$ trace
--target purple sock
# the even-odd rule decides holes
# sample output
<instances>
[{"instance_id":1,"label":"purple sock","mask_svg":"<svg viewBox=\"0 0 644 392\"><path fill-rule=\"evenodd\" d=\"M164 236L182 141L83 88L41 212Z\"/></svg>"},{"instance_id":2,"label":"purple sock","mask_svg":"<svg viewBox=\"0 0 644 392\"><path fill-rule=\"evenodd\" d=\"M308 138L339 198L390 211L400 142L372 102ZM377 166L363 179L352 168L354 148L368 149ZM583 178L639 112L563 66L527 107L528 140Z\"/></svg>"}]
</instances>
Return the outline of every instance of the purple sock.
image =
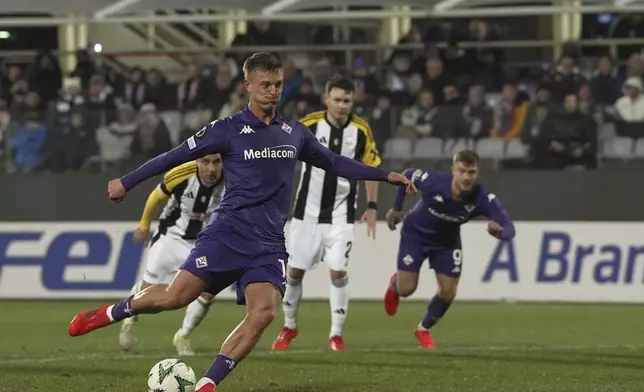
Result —
<instances>
[{"instance_id":1,"label":"purple sock","mask_svg":"<svg viewBox=\"0 0 644 392\"><path fill-rule=\"evenodd\" d=\"M451 303L443 299L436 295L429 303L427 312L422 322L422 326L427 329L429 329L439 321L441 317L445 314L450 307Z\"/></svg>"},{"instance_id":2,"label":"purple sock","mask_svg":"<svg viewBox=\"0 0 644 392\"><path fill-rule=\"evenodd\" d=\"M117 322L130 317L131 317L137 314L131 310L131 301L134 296L131 296L116 304L114 304L111 310L111 316L113 320Z\"/></svg>"},{"instance_id":3,"label":"purple sock","mask_svg":"<svg viewBox=\"0 0 644 392\"><path fill-rule=\"evenodd\" d=\"M238 362L226 356L219 354L208 370L206 372L204 376L210 379L217 385L234 369Z\"/></svg>"}]
</instances>

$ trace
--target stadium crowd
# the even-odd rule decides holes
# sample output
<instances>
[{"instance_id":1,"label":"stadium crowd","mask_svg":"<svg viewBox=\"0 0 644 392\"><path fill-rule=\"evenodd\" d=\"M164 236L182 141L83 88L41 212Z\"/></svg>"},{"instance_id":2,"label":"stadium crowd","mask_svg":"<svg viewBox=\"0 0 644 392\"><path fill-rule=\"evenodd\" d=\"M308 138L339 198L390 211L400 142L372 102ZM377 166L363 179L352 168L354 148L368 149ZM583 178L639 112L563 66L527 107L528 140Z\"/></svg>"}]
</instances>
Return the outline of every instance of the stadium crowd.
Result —
<instances>
[{"instance_id":1,"label":"stadium crowd","mask_svg":"<svg viewBox=\"0 0 644 392\"><path fill-rule=\"evenodd\" d=\"M354 56L349 74L355 80L354 112L370 121L378 146L385 158L396 159L445 157L456 140L477 148L487 158L514 158L524 167L560 169L569 166L595 168L611 140L631 140L630 148L644 153L644 143L635 142L644 135L644 56L634 47L624 67L618 67L609 55L587 59L574 44L566 45L558 62L539 74L509 75L504 65L503 52L491 49L459 49L458 41L484 41L504 38L497 28L480 21L472 21L457 39L448 39L447 49L438 49L427 42L442 39L414 25L400 43L426 43L423 50L394 49L384 67L369 62L367 55ZM173 147L212 119L225 117L241 109L247 103L239 63L243 56L230 55L215 64L189 65L181 82L171 84L158 69L133 68L125 76L97 66L86 51L78 51L76 69L69 75L63 75L56 56L42 52L28 69L5 63L0 74L0 171L16 172L126 169ZM325 80L338 71L331 65L321 73L287 60L285 64L285 83L280 112L298 118L323 107L321 96ZM235 40L234 45L281 44L277 34L268 34L270 27L265 23L253 25L248 34ZM613 153L622 151L611 145Z\"/></svg>"}]
</instances>

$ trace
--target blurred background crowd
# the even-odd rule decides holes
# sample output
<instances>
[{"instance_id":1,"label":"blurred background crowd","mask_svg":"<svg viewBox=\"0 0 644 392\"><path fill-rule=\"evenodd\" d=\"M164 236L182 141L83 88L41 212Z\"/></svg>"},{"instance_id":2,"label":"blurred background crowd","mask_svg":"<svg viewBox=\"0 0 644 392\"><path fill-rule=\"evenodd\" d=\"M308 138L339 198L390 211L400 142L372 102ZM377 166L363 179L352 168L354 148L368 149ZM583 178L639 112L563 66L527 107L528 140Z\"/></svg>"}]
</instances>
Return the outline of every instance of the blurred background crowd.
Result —
<instances>
[{"instance_id":1,"label":"blurred background crowd","mask_svg":"<svg viewBox=\"0 0 644 392\"><path fill-rule=\"evenodd\" d=\"M370 121L381 154L390 161L446 158L452 149L465 146L477 149L483 157L500 163L499 168L593 169L604 164L604 159L644 153L644 58L641 45L622 46L615 57L602 50L584 50L572 42L565 44L557 61L529 67L507 68L503 49L460 47L459 42L483 42L507 39L508 31L502 24L476 20L461 20L457 23L417 23L382 62L367 54L356 53L349 61L337 52L296 59L279 52L285 63L285 84L279 111L296 119L324 107L321 97L326 79L340 72L355 81L354 112ZM76 70L63 75L57 56L43 51L28 64L14 64L5 58L0 67L0 172L123 171L175 146L211 120L231 115L247 104L240 66L247 53L236 51L214 61L187 65L180 80L172 81L158 69L135 67L122 74L102 66L97 54L79 50ZM278 46L287 42L278 29L266 22L251 24L247 33L234 39L233 46ZM605 38L644 38L644 23L638 14L616 18ZM329 34L320 33L312 37L313 45L334 43ZM359 41L360 33L351 35Z\"/></svg>"}]
</instances>

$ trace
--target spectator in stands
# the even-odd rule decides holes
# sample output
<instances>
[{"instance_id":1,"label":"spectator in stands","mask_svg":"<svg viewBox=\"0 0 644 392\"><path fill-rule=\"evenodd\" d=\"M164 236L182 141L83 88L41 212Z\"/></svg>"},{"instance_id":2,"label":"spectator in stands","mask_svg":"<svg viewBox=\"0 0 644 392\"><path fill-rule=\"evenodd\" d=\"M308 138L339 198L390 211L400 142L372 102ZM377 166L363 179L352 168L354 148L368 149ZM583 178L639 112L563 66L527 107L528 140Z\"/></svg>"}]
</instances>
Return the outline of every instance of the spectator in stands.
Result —
<instances>
[{"instance_id":1,"label":"spectator in stands","mask_svg":"<svg viewBox=\"0 0 644 392\"><path fill-rule=\"evenodd\" d=\"M212 110L208 107L203 107L198 110L189 112L185 114L184 124L184 128L182 131L179 139L182 141L188 138L193 135L213 120L213 114Z\"/></svg>"},{"instance_id":2,"label":"spectator in stands","mask_svg":"<svg viewBox=\"0 0 644 392\"><path fill-rule=\"evenodd\" d=\"M20 172L32 172L41 169L45 159L44 149L48 131L44 124L40 120L35 113L30 113L28 116L23 118L15 133L10 141L10 146L13 159L13 165L16 170Z\"/></svg>"},{"instance_id":3,"label":"spectator in stands","mask_svg":"<svg viewBox=\"0 0 644 392\"><path fill-rule=\"evenodd\" d=\"M644 61L640 53L633 53L629 58L627 63L625 72L626 78L637 77L641 79L644 78Z\"/></svg>"},{"instance_id":4,"label":"spectator in stands","mask_svg":"<svg viewBox=\"0 0 644 392\"><path fill-rule=\"evenodd\" d=\"M32 91L27 94L25 98L24 103L15 108L15 114L17 119L27 118L38 119L38 121L43 121L45 117L43 107L43 103L38 93Z\"/></svg>"},{"instance_id":5,"label":"spectator in stands","mask_svg":"<svg viewBox=\"0 0 644 392\"><path fill-rule=\"evenodd\" d=\"M579 111L584 114L595 118L599 110L597 105L592 95L591 88L589 84L582 84L579 89L577 94Z\"/></svg>"},{"instance_id":6,"label":"spectator in stands","mask_svg":"<svg viewBox=\"0 0 644 392\"><path fill-rule=\"evenodd\" d=\"M430 90L434 96L436 105L441 105L444 101L444 87L451 83L453 78L445 73L442 60L435 58L429 58L425 64L425 75L423 75L423 88Z\"/></svg>"},{"instance_id":7,"label":"spectator in stands","mask_svg":"<svg viewBox=\"0 0 644 392\"><path fill-rule=\"evenodd\" d=\"M47 111L48 119L47 123L52 127L68 126L70 114L73 108L85 106L86 101L81 92L81 80L78 78L66 78L63 82L63 89L59 94L58 99L51 102Z\"/></svg>"},{"instance_id":8,"label":"spectator in stands","mask_svg":"<svg viewBox=\"0 0 644 392\"><path fill-rule=\"evenodd\" d=\"M364 57L358 57L353 60L352 67L352 77L355 83L359 82L363 84L366 95L373 97L378 91L379 87L379 83L375 76L371 71L370 67L367 61Z\"/></svg>"},{"instance_id":9,"label":"spectator in stands","mask_svg":"<svg viewBox=\"0 0 644 392\"><path fill-rule=\"evenodd\" d=\"M279 106L279 109L283 109L285 104L289 102L298 93L299 87L303 80L302 71L296 67L295 63L291 60L285 60L283 69L284 75L284 86Z\"/></svg>"},{"instance_id":10,"label":"spectator in stands","mask_svg":"<svg viewBox=\"0 0 644 392\"><path fill-rule=\"evenodd\" d=\"M384 83L384 87L391 92L392 103L395 105L407 106L411 100L411 98L408 87L410 79L412 75L411 70L411 60L407 54L400 53L391 59L391 66L385 76Z\"/></svg>"},{"instance_id":11,"label":"spectator in stands","mask_svg":"<svg viewBox=\"0 0 644 392\"><path fill-rule=\"evenodd\" d=\"M636 77L629 77L623 85L623 90L624 96L616 101L615 108L620 119L626 122L640 122L644 121L644 97L642 93L644 92L642 80Z\"/></svg>"},{"instance_id":12,"label":"spectator in stands","mask_svg":"<svg viewBox=\"0 0 644 392\"><path fill-rule=\"evenodd\" d=\"M154 104L160 111L163 111L171 109L170 102L168 95L169 90L166 78L158 68L152 68L147 71L146 75L145 102Z\"/></svg>"},{"instance_id":13,"label":"spectator in stands","mask_svg":"<svg viewBox=\"0 0 644 392\"><path fill-rule=\"evenodd\" d=\"M117 111L116 120L110 123L109 126L100 128L97 132L97 141L99 145L101 160L106 168L122 169L126 160L130 158L131 146L138 127L136 120L136 113L131 105L127 104L117 104Z\"/></svg>"},{"instance_id":14,"label":"spectator in stands","mask_svg":"<svg viewBox=\"0 0 644 392\"><path fill-rule=\"evenodd\" d=\"M619 90L619 82L617 69L613 66L613 62L611 56L604 56L600 58L597 69L594 73L591 83L592 85L592 95L595 99L596 103L602 105L613 105L620 95Z\"/></svg>"},{"instance_id":15,"label":"spectator in stands","mask_svg":"<svg viewBox=\"0 0 644 392\"><path fill-rule=\"evenodd\" d=\"M86 113L83 122L87 127L96 129L103 124L108 123L115 117L115 100L112 87L105 83L104 77L99 74L95 74L90 78L89 83L85 97L85 109Z\"/></svg>"},{"instance_id":16,"label":"spectator in stands","mask_svg":"<svg viewBox=\"0 0 644 392\"><path fill-rule=\"evenodd\" d=\"M29 86L28 81L24 78L21 77L12 84L10 91L10 95L9 99L10 103L10 108L13 114L19 112L25 103L27 95L29 92Z\"/></svg>"},{"instance_id":17,"label":"spectator in stands","mask_svg":"<svg viewBox=\"0 0 644 392\"><path fill-rule=\"evenodd\" d=\"M117 97L117 102L120 104L130 104L135 110L141 107L145 103L146 97L146 84L144 79L145 71L139 67L134 67L129 73L126 78L121 95Z\"/></svg>"},{"instance_id":18,"label":"spectator in stands","mask_svg":"<svg viewBox=\"0 0 644 392\"><path fill-rule=\"evenodd\" d=\"M553 73L549 75L548 79L553 89L553 99L558 102L563 102L564 96L571 94L576 94L584 80L575 66L575 61L573 57L569 55L565 55L561 57L558 65Z\"/></svg>"},{"instance_id":19,"label":"spectator in stands","mask_svg":"<svg viewBox=\"0 0 644 392\"><path fill-rule=\"evenodd\" d=\"M437 112L432 124L433 132L432 136L439 137L445 139L456 139L468 137L468 128L463 114L464 110L465 100L461 97L459 89L454 84L447 84L444 89L444 103L437 107Z\"/></svg>"},{"instance_id":20,"label":"spectator in stands","mask_svg":"<svg viewBox=\"0 0 644 392\"><path fill-rule=\"evenodd\" d=\"M228 102L224 104L224 105L219 112L217 118L225 118L243 109L243 108L247 103L246 92L244 82L243 80L238 80L235 84L234 91L230 94ZM290 116L289 113L285 115Z\"/></svg>"},{"instance_id":21,"label":"spectator in stands","mask_svg":"<svg viewBox=\"0 0 644 392\"><path fill-rule=\"evenodd\" d=\"M354 99L353 110L354 113L368 120L372 114L373 108L373 102L367 95L365 89L365 85L360 81L356 81L353 98Z\"/></svg>"},{"instance_id":22,"label":"spectator in stands","mask_svg":"<svg viewBox=\"0 0 644 392\"><path fill-rule=\"evenodd\" d=\"M214 91L210 94L211 98L210 106L211 106L214 113L219 113L224 105L228 102L230 96L234 89L231 70L226 66L220 66L216 74L213 89Z\"/></svg>"},{"instance_id":23,"label":"spectator in stands","mask_svg":"<svg viewBox=\"0 0 644 392\"><path fill-rule=\"evenodd\" d=\"M189 65L184 81L180 83L177 89L177 97L178 109L183 112L194 110L203 105L207 104L207 87L204 83L199 72L199 68L195 65Z\"/></svg>"},{"instance_id":24,"label":"spectator in stands","mask_svg":"<svg viewBox=\"0 0 644 392\"><path fill-rule=\"evenodd\" d=\"M69 123L52 130L50 139L49 154L49 165L52 170L56 171L79 170L88 158L98 153L98 147L96 141L96 128L87 124L87 114L83 108L73 108L70 114L70 119Z\"/></svg>"},{"instance_id":25,"label":"spectator in stands","mask_svg":"<svg viewBox=\"0 0 644 392\"><path fill-rule=\"evenodd\" d=\"M591 117L580 112L578 106L578 99L576 94L570 94L565 97L564 104L564 111L559 113L549 115L542 127L539 141L533 147L537 165L541 168L552 169L559 169L567 167L580 165L589 168L596 168L597 125Z\"/></svg>"},{"instance_id":26,"label":"spectator in stands","mask_svg":"<svg viewBox=\"0 0 644 392\"><path fill-rule=\"evenodd\" d=\"M22 69L16 65L12 65L7 67L6 72L1 72L0 87L0 99L5 100L8 107L10 108L12 103L11 101L12 97L12 93L13 87L16 82L21 79L22 75Z\"/></svg>"},{"instance_id":27,"label":"spectator in stands","mask_svg":"<svg viewBox=\"0 0 644 392\"><path fill-rule=\"evenodd\" d=\"M483 86L477 85L469 88L468 101L463 110L463 114L465 122L466 132L467 137L476 140L480 138L485 138L490 136L493 122L494 113L492 109L485 100L485 90Z\"/></svg>"},{"instance_id":28,"label":"spectator in stands","mask_svg":"<svg viewBox=\"0 0 644 392\"><path fill-rule=\"evenodd\" d=\"M8 145L14 133L13 128L12 118L8 108L7 102L3 100L0 100L0 169L8 167L7 163L11 160L10 159L11 154L7 152L8 150Z\"/></svg>"},{"instance_id":29,"label":"spectator in stands","mask_svg":"<svg viewBox=\"0 0 644 392\"><path fill-rule=\"evenodd\" d=\"M36 58L30 73L29 83L30 89L38 93L43 102L48 102L56 98L61 87L62 79L62 73L57 59L52 53L45 51L41 51Z\"/></svg>"},{"instance_id":30,"label":"spectator in stands","mask_svg":"<svg viewBox=\"0 0 644 392\"><path fill-rule=\"evenodd\" d=\"M521 135L522 142L526 145L533 145L540 137L542 126L554 106L551 101L552 95L550 87L547 83L544 83L538 87L534 104L530 104Z\"/></svg>"},{"instance_id":31,"label":"spectator in stands","mask_svg":"<svg viewBox=\"0 0 644 392\"><path fill-rule=\"evenodd\" d=\"M502 70L501 66L503 59L503 51L498 48L489 48L473 47L465 50L464 58L466 62L467 73L472 74L474 80L478 83L483 84L485 88L492 90L498 88L501 81ZM469 29L468 33L465 37L464 41L485 42L498 40L502 37L494 26L481 20L474 20L469 23Z\"/></svg>"},{"instance_id":32,"label":"spectator in stands","mask_svg":"<svg viewBox=\"0 0 644 392\"><path fill-rule=\"evenodd\" d=\"M393 112L391 101L388 91L382 91L376 96L375 107L369 120L378 149L382 151L385 143L392 135L392 130L396 128L397 124L397 117Z\"/></svg>"},{"instance_id":33,"label":"spectator in stands","mask_svg":"<svg viewBox=\"0 0 644 392\"><path fill-rule=\"evenodd\" d=\"M172 148L172 144L169 131L164 121L156 112L156 107L152 104L148 103L143 105L140 110L139 125L131 146L131 156L133 157L135 164L140 164Z\"/></svg>"},{"instance_id":34,"label":"spectator in stands","mask_svg":"<svg viewBox=\"0 0 644 392\"><path fill-rule=\"evenodd\" d=\"M398 130L398 137L406 137L414 140L420 138L434 136L434 130L433 126L438 110L435 106L433 93L429 89L424 89L418 94L415 105L403 110L401 117L401 125Z\"/></svg>"},{"instance_id":35,"label":"spectator in stands","mask_svg":"<svg viewBox=\"0 0 644 392\"><path fill-rule=\"evenodd\" d=\"M89 81L91 77L95 74L97 70L95 65L88 51L84 50L78 50L76 53L76 69L68 76L75 78L79 78L81 83L81 88L85 92L89 85Z\"/></svg>"},{"instance_id":36,"label":"spectator in stands","mask_svg":"<svg viewBox=\"0 0 644 392\"><path fill-rule=\"evenodd\" d=\"M425 56L425 48L418 44L423 44L423 35L421 27L415 24L411 26L411 27L408 33L399 40L398 45L394 50L390 57L390 59L400 54L410 58L412 62L411 68L412 72L424 74L425 62L424 60ZM407 48L403 49L400 45L407 45L409 44L416 44L420 47L412 48Z\"/></svg>"},{"instance_id":37,"label":"spectator in stands","mask_svg":"<svg viewBox=\"0 0 644 392\"><path fill-rule=\"evenodd\" d=\"M624 96L617 100L615 104L614 109L609 111L615 120L617 127L617 133L621 136L633 137L636 138L644 135L644 91L642 79L638 77L629 77L623 85Z\"/></svg>"},{"instance_id":38,"label":"spectator in stands","mask_svg":"<svg viewBox=\"0 0 644 392\"><path fill-rule=\"evenodd\" d=\"M501 98L494 109L494 124L491 136L508 140L520 137L522 131L525 123L527 114L529 107L529 101L524 100L519 96L516 85L512 83L505 83L502 89L502 94Z\"/></svg>"}]
</instances>

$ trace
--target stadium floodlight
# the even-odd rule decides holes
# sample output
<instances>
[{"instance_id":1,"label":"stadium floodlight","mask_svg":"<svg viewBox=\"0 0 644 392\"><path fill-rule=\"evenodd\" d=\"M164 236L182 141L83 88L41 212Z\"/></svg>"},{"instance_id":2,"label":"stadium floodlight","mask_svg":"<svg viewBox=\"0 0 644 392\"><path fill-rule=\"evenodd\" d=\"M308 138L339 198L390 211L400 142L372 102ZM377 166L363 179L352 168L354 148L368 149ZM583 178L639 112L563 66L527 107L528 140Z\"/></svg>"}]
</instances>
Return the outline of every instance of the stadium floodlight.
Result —
<instances>
[{"instance_id":1,"label":"stadium floodlight","mask_svg":"<svg viewBox=\"0 0 644 392\"><path fill-rule=\"evenodd\" d=\"M261 14L266 15L270 15L284 10L299 2L301 0L278 0L265 7L261 10Z\"/></svg>"},{"instance_id":2,"label":"stadium floodlight","mask_svg":"<svg viewBox=\"0 0 644 392\"><path fill-rule=\"evenodd\" d=\"M111 15L115 14L140 1L141 0L120 0L103 8L99 10L94 13L94 18L99 20Z\"/></svg>"},{"instance_id":3,"label":"stadium floodlight","mask_svg":"<svg viewBox=\"0 0 644 392\"><path fill-rule=\"evenodd\" d=\"M465 2L465 0L444 0L434 5L433 9L438 12L443 12L451 9Z\"/></svg>"}]
</instances>

